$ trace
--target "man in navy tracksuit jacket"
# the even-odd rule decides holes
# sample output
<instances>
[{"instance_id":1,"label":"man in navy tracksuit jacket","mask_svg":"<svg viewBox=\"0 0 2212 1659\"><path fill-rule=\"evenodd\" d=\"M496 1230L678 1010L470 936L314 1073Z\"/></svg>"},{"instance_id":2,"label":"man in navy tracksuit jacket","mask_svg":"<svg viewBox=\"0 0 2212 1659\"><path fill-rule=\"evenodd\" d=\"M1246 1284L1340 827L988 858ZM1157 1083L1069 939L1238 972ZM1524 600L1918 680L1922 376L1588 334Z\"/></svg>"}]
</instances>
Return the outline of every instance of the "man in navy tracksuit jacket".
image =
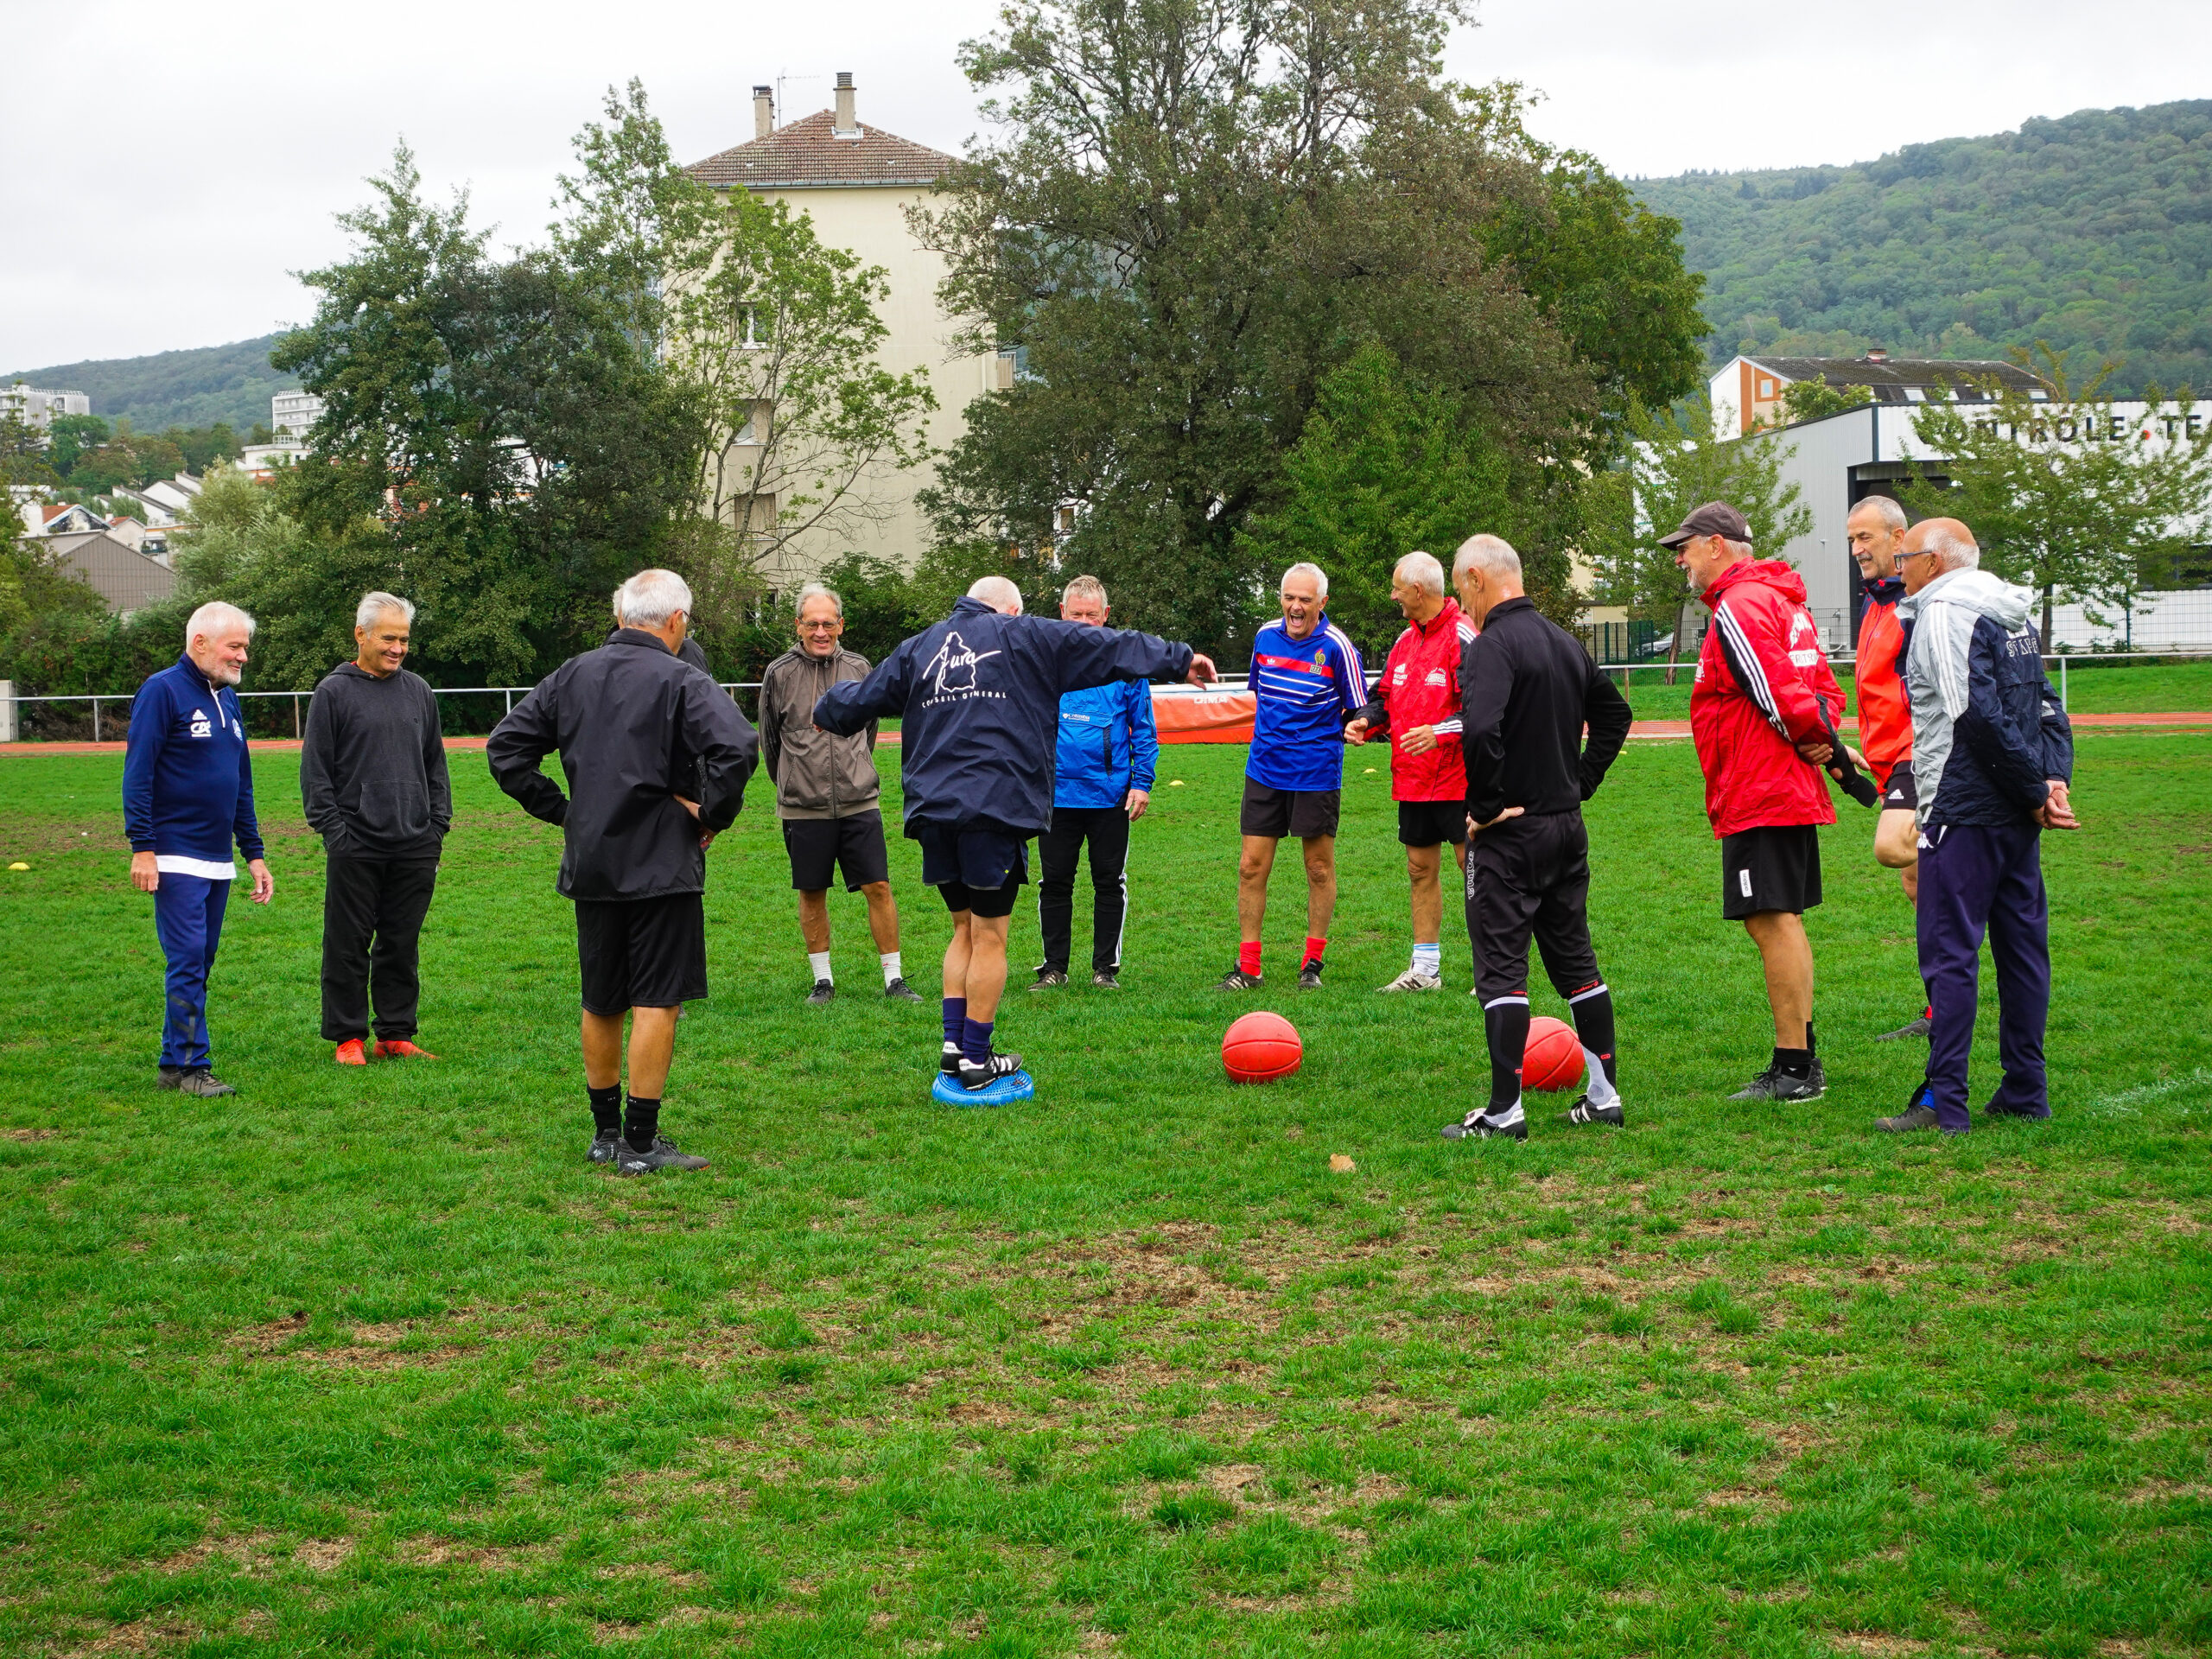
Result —
<instances>
[{"instance_id":1,"label":"man in navy tracksuit jacket","mask_svg":"<svg viewBox=\"0 0 2212 1659\"><path fill-rule=\"evenodd\" d=\"M154 896L156 931L167 961L166 1007L159 1076L161 1086L200 1096L226 1096L236 1090L213 1076L206 1009L207 985L235 870L232 843L248 860L253 902L268 903L274 889L257 822L251 760L236 693L255 624L243 611L219 601L200 607L188 621L186 655L143 684L133 701L124 779L124 824L132 850L130 874L134 887Z\"/></svg>"},{"instance_id":2,"label":"man in navy tracksuit jacket","mask_svg":"<svg viewBox=\"0 0 2212 1659\"><path fill-rule=\"evenodd\" d=\"M1893 1133L1933 1128L1957 1135L1968 1132L1968 1058L1977 1015L1980 946L1986 931L1998 982L2002 1081L1986 1109L1990 1115L2033 1118L2050 1116L2043 1043L2050 992L2047 898L2039 860L2042 830L2079 828L2068 799L2073 759L2070 725L2042 667L2039 640L2028 618L2032 594L1977 569L1979 551L1967 526L1954 519L1932 519L1909 530L1897 561L1907 588L1897 614L1906 632L1904 669L1912 702L1914 783L1919 803L1917 947L1933 1020L1926 1079L1904 1112L1877 1122Z\"/></svg>"},{"instance_id":3,"label":"man in navy tracksuit jacket","mask_svg":"<svg viewBox=\"0 0 2212 1659\"><path fill-rule=\"evenodd\" d=\"M1188 646L1140 633L1022 615L1020 590L1003 576L986 576L975 583L945 620L906 640L862 680L833 685L814 707L815 724L846 736L887 715L900 715L905 833L922 848L924 882L939 889L952 915L954 932L944 958L944 1041L939 1068L969 1090L980 1090L1023 1070L1020 1055L995 1053L990 1042L1005 979L1008 921L1019 887L1027 881L1027 842L1051 823L1058 702L1065 692L1118 681L1173 676L1203 685L1216 677L1213 663Z\"/></svg>"},{"instance_id":4,"label":"man in navy tracksuit jacket","mask_svg":"<svg viewBox=\"0 0 2212 1659\"><path fill-rule=\"evenodd\" d=\"M1128 902L1125 871L1131 824L1145 813L1154 784L1159 746L1150 687L1141 681L1121 681L1065 693L1060 700L1052 813L1049 827L1038 836L1041 868L1038 900L1044 957L1033 990L1066 984L1071 958L1074 882L1084 845L1089 841L1094 899L1092 982L1097 988L1116 988ZM1063 620L1103 627L1109 611L1105 588L1096 578L1084 575L1066 584L1060 604Z\"/></svg>"}]
</instances>

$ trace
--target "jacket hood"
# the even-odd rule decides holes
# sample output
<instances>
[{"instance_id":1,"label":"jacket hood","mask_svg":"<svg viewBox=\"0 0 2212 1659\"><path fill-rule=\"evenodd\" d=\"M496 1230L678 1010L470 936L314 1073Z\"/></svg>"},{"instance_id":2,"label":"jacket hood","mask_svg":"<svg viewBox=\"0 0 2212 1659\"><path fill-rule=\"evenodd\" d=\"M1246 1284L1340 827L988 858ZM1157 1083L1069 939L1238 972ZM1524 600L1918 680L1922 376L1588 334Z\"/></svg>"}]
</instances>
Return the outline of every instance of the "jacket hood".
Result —
<instances>
[{"instance_id":1,"label":"jacket hood","mask_svg":"<svg viewBox=\"0 0 2212 1659\"><path fill-rule=\"evenodd\" d=\"M1709 607L1720 594L1740 582L1757 582L1772 588L1792 603L1803 604L1808 594L1802 577L1792 566L1779 559L1751 559L1738 562L1723 570L1700 596Z\"/></svg>"},{"instance_id":2,"label":"jacket hood","mask_svg":"<svg viewBox=\"0 0 2212 1659\"><path fill-rule=\"evenodd\" d=\"M1902 577L1891 576L1863 583L1862 591L1870 601L1878 604L1894 604L1902 599L1904 591Z\"/></svg>"},{"instance_id":3,"label":"jacket hood","mask_svg":"<svg viewBox=\"0 0 2212 1659\"><path fill-rule=\"evenodd\" d=\"M2014 632L2025 625L2035 601L2031 590L2008 583L1991 574L1977 569L1947 572L1915 594L1900 601L1897 613L1903 620L1914 621L1928 606L1939 603L1958 605L1995 620L2006 633Z\"/></svg>"}]
</instances>

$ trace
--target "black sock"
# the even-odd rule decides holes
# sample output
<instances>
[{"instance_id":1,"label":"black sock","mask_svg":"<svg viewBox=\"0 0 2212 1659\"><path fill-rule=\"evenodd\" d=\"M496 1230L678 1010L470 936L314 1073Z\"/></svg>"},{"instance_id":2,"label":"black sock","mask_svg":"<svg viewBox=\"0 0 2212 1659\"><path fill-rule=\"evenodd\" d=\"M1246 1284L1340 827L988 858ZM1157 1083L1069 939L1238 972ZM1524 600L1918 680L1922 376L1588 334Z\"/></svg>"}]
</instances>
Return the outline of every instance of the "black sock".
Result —
<instances>
[{"instance_id":1,"label":"black sock","mask_svg":"<svg viewBox=\"0 0 2212 1659\"><path fill-rule=\"evenodd\" d=\"M1484 1007L1484 1016L1491 1072L1491 1099L1486 1109L1493 1117L1505 1115L1517 1104L1521 1097L1522 1070L1531 1015L1525 998L1496 1001Z\"/></svg>"},{"instance_id":2,"label":"black sock","mask_svg":"<svg viewBox=\"0 0 2212 1659\"><path fill-rule=\"evenodd\" d=\"M1777 1046L1773 1051L1773 1067L1793 1078L1804 1078L1809 1077L1814 1056L1810 1048L1784 1048Z\"/></svg>"},{"instance_id":3,"label":"black sock","mask_svg":"<svg viewBox=\"0 0 2212 1659\"><path fill-rule=\"evenodd\" d=\"M1814 1026L1808 1019L1805 1029L1805 1052L1809 1057L1816 1052L1816 1046L1814 1034Z\"/></svg>"},{"instance_id":4,"label":"black sock","mask_svg":"<svg viewBox=\"0 0 2212 1659\"><path fill-rule=\"evenodd\" d=\"M632 1095L628 1099L626 1122L624 1128L625 1138L632 1151L642 1153L651 1150L657 1135L661 1101L658 1098L645 1099Z\"/></svg>"},{"instance_id":5,"label":"black sock","mask_svg":"<svg viewBox=\"0 0 2212 1659\"><path fill-rule=\"evenodd\" d=\"M622 1124L621 1109L622 1090L619 1083L602 1089L588 1086L587 1090L596 1135L601 1137L620 1135Z\"/></svg>"},{"instance_id":6,"label":"black sock","mask_svg":"<svg viewBox=\"0 0 2212 1659\"><path fill-rule=\"evenodd\" d=\"M1606 1082L1617 1085L1615 1017L1609 990L1601 985L1593 991L1580 994L1569 1006L1580 1047L1599 1058Z\"/></svg>"}]
</instances>

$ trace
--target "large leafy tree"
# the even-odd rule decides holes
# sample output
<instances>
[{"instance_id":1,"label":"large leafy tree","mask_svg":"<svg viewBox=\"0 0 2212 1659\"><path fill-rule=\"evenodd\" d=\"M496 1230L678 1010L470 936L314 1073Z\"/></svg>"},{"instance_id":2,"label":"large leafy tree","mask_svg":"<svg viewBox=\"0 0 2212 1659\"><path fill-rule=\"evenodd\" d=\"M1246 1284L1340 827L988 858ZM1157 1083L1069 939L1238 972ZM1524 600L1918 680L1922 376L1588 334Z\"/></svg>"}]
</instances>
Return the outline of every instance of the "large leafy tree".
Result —
<instances>
[{"instance_id":1,"label":"large leafy tree","mask_svg":"<svg viewBox=\"0 0 2212 1659\"><path fill-rule=\"evenodd\" d=\"M1262 8L1214 0L1033 0L1009 9L1002 32L963 48L994 128L917 227L948 258L947 309L971 319L966 343L1019 353L1017 385L978 404L928 503L941 540L1014 561L1071 560L1105 577L1131 620L1207 641L1233 637L1249 623L1261 575L1246 524L1274 501L1322 379L1366 340L1387 347L1409 381L1447 398L1498 444L1550 538L1572 537L1573 485L1547 477L1605 442L1604 413L1629 385L1671 398L1694 372L1694 281L1682 273L1665 222L1647 218L1584 161L1552 157L1526 138L1510 88L1477 93L1441 83L1437 65L1453 0L1306 0ZM1613 264L1671 302L1643 311L1619 300ZM1656 315L1649 336L1617 336L1605 317Z\"/></svg>"}]
</instances>

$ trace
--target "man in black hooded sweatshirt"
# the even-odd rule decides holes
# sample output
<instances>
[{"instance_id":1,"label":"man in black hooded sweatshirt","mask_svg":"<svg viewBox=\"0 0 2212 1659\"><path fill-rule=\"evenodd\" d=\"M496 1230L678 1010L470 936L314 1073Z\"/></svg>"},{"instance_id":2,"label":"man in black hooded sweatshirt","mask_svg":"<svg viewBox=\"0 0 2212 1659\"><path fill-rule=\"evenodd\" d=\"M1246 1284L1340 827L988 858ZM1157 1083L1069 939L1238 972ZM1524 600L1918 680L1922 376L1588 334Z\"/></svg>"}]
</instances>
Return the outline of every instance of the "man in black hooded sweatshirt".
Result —
<instances>
[{"instance_id":1,"label":"man in black hooded sweatshirt","mask_svg":"<svg viewBox=\"0 0 2212 1659\"><path fill-rule=\"evenodd\" d=\"M409 650L414 606L404 598L378 590L364 596L356 612L357 659L341 664L317 685L308 713L300 764L305 817L325 841L326 863L321 1031L340 1065L365 1065L373 998L378 1058L435 1058L416 1046L420 993L419 937L434 893L442 841L452 817L451 793L435 696L424 681L402 666Z\"/></svg>"}]
</instances>

